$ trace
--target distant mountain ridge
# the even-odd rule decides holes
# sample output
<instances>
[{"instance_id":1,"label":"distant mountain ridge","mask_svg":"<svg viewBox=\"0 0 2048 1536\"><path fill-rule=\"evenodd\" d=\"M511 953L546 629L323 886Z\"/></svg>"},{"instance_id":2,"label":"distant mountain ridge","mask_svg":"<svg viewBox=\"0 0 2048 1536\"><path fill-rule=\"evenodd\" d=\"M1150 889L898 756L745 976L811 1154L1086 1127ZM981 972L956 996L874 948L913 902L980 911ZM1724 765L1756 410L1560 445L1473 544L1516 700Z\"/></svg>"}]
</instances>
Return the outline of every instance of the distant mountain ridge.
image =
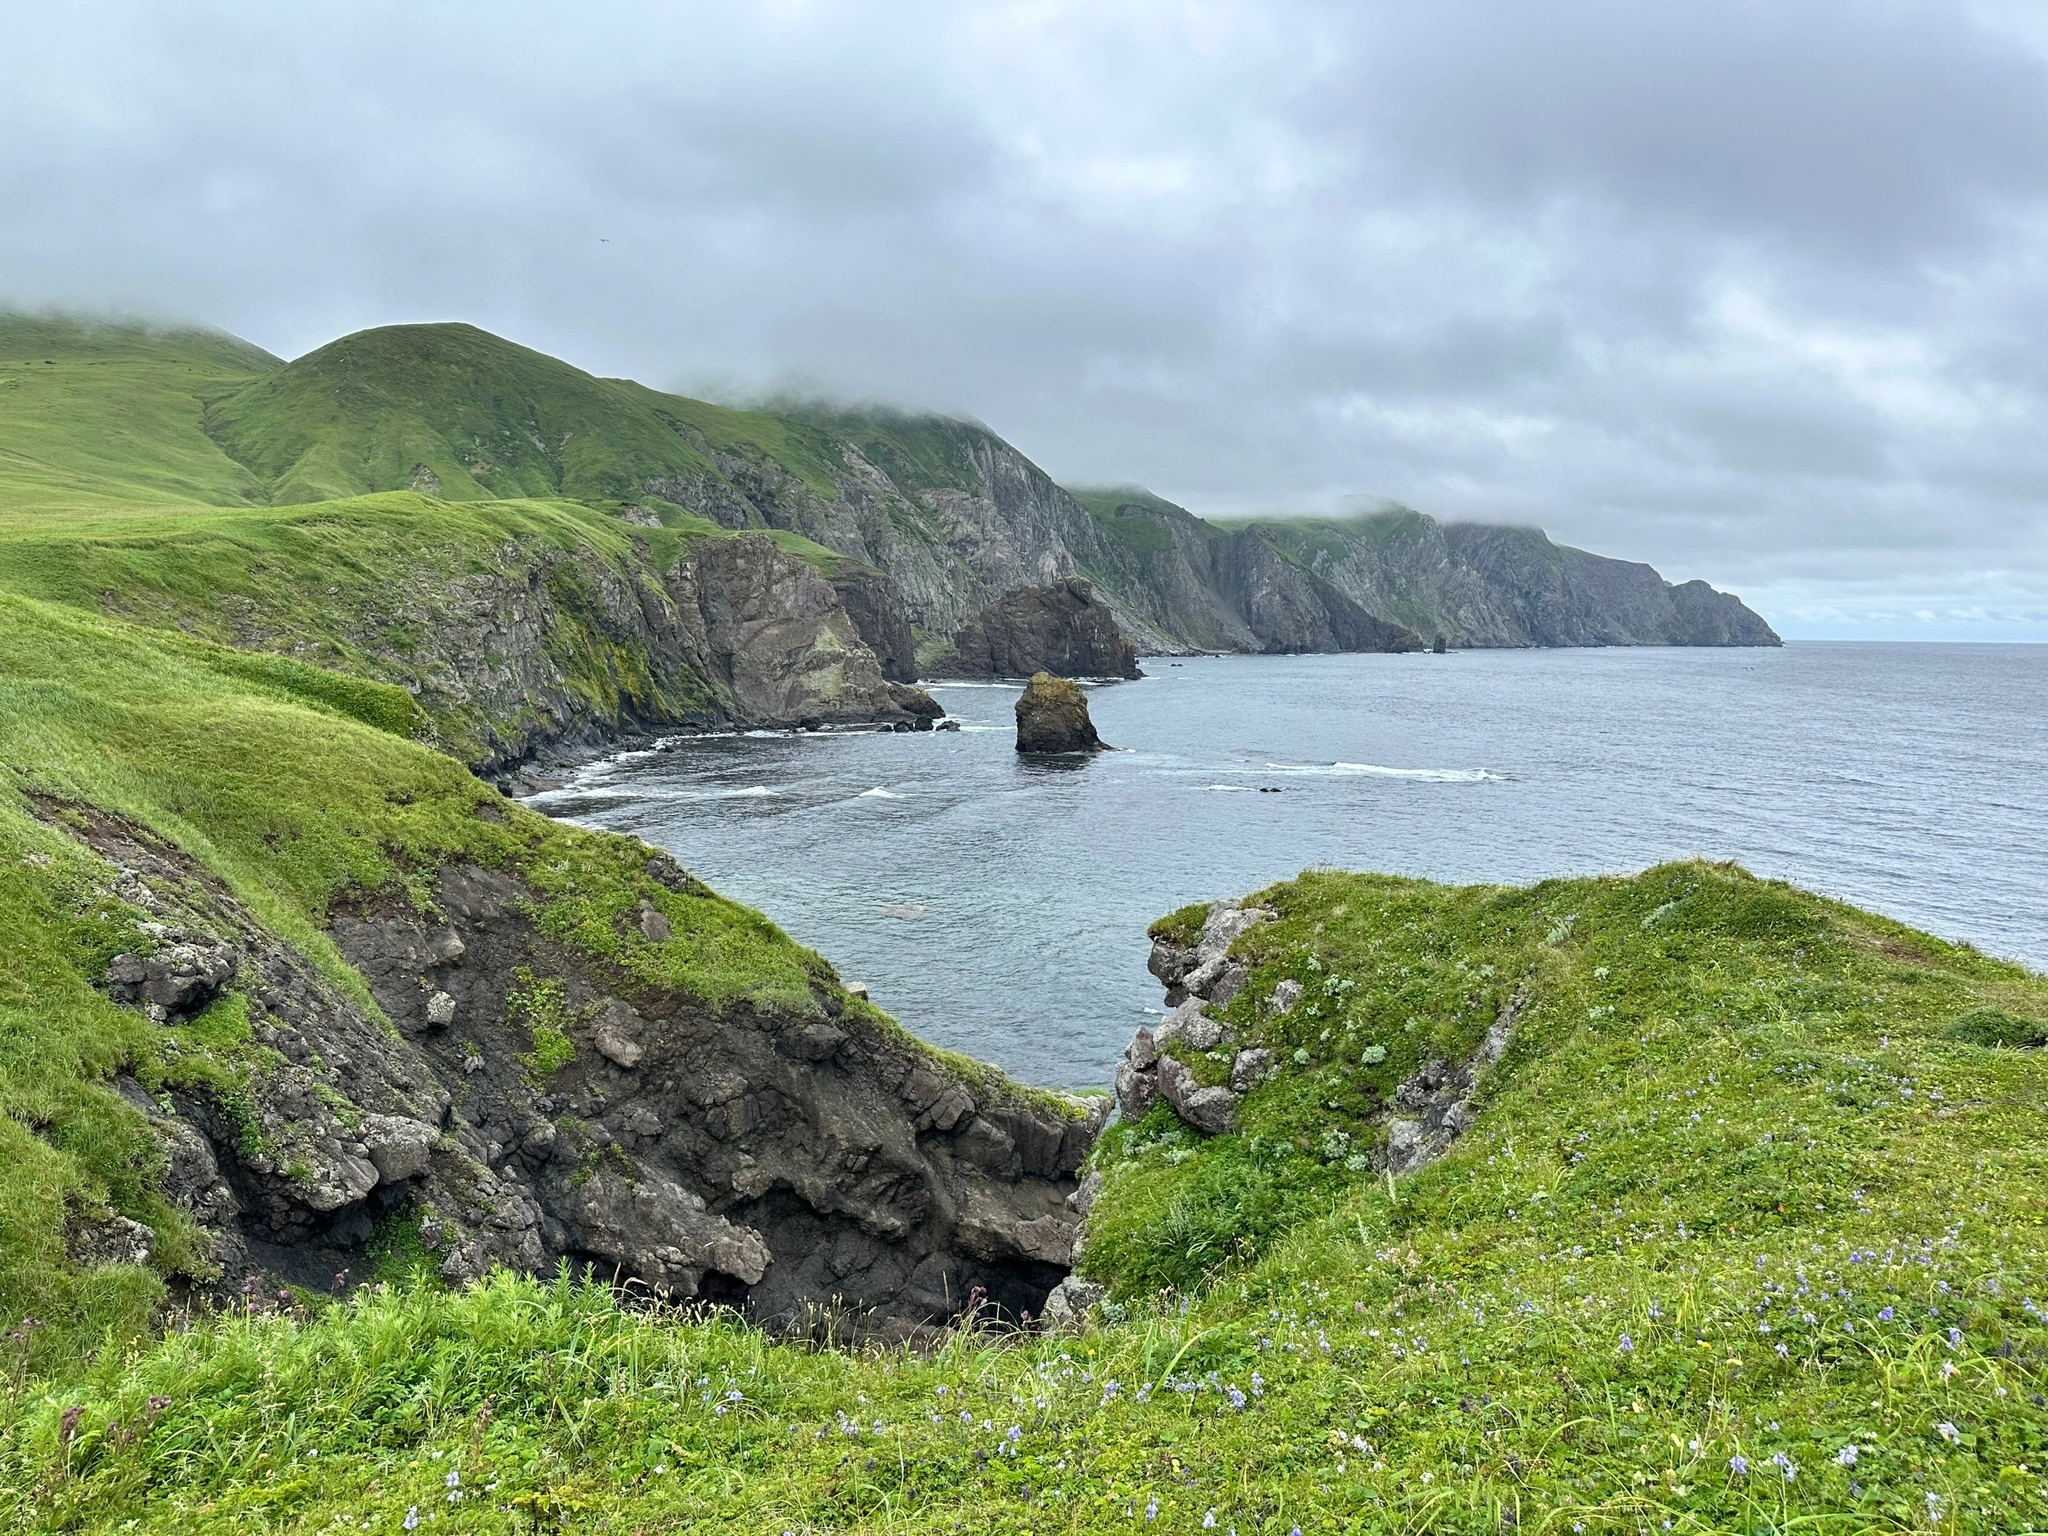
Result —
<instances>
[{"instance_id":1,"label":"distant mountain ridge","mask_svg":"<svg viewBox=\"0 0 2048 1536\"><path fill-rule=\"evenodd\" d=\"M1452 644L1481 647L1556 647L1621 645L1768 646L1781 643L1768 624L1734 597L1695 580L1674 586L1647 564L1609 558L1553 543L1541 529L1527 526L1445 523L1403 506L1340 518L1276 518L1219 522L1219 530L1262 533L1295 562L1368 611L1425 635L1444 634ZM1182 511L1142 492L1143 499L1117 502L1124 515L1167 517ZM1087 492L1090 502L1112 500L1116 493Z\"/></svg>"},{"instance_id":2,"label":"distant mountain ridge","mask_svg":"<svg viewBox=\"0 0 2048 1536\"><path fill-rule=\"evenodd\" d=\"M355 333L287 363L216 332L105 328L60 319L0 316L0 334L33 392L0 399L0 500L297 506L405 490L452 503L559 500L605 511L630 523L769 534L826 576L889 678L901 681L944 649L963 623L1006 593L1084 576L1142 652L1412 650L1441 630L1457 646L1778 643L1768 625L1734 598L1693 581L1674 587L1649 567L1556 546L1538 530L1447 524L1405 509L1359 518L1212 523L1137 487L1064 489L1009 443L979 423L886 410L794 405L739 410L594 375L466 324L399 325ZM53 396L53 381L25 377L46 334L81 393ZM16 434L9 401L49 399L44 415Z\"/></svg>"}]
</instances>

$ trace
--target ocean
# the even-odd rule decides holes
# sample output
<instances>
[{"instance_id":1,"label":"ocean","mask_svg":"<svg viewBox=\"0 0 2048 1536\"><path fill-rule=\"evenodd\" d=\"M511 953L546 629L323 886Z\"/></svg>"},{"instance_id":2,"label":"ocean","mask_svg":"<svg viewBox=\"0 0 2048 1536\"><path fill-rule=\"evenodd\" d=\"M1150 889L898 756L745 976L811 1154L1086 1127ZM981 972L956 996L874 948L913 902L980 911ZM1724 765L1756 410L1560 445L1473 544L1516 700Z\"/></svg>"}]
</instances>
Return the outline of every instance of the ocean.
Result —
<instances>
[{"instance_id":1,"label":"ocean","mask_svg":"<svg viewBox=\"0 0 2048 1536\"><path fill-rule=\"evenodd\" d=\"M1614 649L1146 660L1146 679L1090 688L1091 714L1112 751L1085 760L1021 761L1013 749L1013 684L926 684L963 728L934 734L755 734L678 739L594 763L528 803L555 816L640 836L822 953L916 1034L1048 1086L1102 1086L1133 1029L1159 1013L1162 993L1145 969L1148 922L1188 902L1249 893L1318 863L1462 882L1526 882L1554 875L1623 872L1690 855L1734 861L2038 968L2048 968L2048 646L1804 643L1777 650Z\"/></svg>"}]
</instances>

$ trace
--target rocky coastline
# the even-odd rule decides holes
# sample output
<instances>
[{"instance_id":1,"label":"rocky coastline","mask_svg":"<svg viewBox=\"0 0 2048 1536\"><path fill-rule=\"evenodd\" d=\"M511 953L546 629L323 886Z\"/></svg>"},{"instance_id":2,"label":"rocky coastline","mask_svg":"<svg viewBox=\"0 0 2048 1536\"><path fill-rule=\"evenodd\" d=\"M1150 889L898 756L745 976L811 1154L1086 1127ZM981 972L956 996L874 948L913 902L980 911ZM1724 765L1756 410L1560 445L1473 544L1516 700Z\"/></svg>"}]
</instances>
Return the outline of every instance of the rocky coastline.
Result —
<instances>
[{"instance_id":1,"label":"rocky coastline","mask_svg":"<svg viewBox=\"0 0 2048 1536\"><path fill-rule=\"evenodd\" d=\"M113 895L146 914L145 952L115 956L104 983L110 999L174 1033L231 996L247 1006L252 1054L245 1079L233 1087L201 1078L151 1089L128 1075L114 1085L167 1148L166 1196L204 1235L210 1280L196 1292L223 1300L284 1281L328 1294L368 1279L392 1244L415 1244L447 1282L473 1282L494 1266L544 1276L563 1266L671 1301L718 1300L780 1330L803 1329L825 1309L855 1333L897 1337L953 1319L978 1292L990 1317L1035 1314L1071 1264L1077 1220L1065 1203L1109 1105L1021 1089L989 1070L974 1077L908 1037L821 970L807 1005L707 1006L686 994L636 983L536 923L534 894L515 874L457 862L439 868L426 911L399 895L335 912L323 936L368 983L374 1011L350 995L178 849L114 815L48 801L40 809L119 872ZM707 891L666 855L651 854L631 927L635 942L669 943ZM149 1232L118 1218L73 1233L83 1259Z\"/></svg>"}]
</instances>

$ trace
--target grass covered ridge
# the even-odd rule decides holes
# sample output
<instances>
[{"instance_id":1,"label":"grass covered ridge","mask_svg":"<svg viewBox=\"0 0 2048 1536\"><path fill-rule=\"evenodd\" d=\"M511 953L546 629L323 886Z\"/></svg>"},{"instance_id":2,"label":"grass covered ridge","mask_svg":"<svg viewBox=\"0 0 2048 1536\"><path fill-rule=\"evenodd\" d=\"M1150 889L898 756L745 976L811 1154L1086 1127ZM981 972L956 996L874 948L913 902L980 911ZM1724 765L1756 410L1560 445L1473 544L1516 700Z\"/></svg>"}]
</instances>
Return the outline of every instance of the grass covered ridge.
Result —
<instances>
[{"instance_id":1,"label":"grass covered ridge","mask_svg":"<svg viewBox=\"0 0 2048 1536\"><path fill-rule=\"evenodd\" d=\"M1316 872L1262 894L1283 916L1240 941L1253 977L1232 1010L1241 1030L1290 1047L1284 1073L1246 1100L1241 1133L1202 1141L1155 1118L1106 1138L1088 1263L1118 1290L1109 1318L1081 1338L957 1339L931 1357L800 1352L716 1316L694 1322L622 1310L600 1293L502 1280L460 1296L401 1288L308 1315L229 1318L155 1345L107 1351L87 1373L23 1390L0 1433L0 1473L16 1524L57 1528L399 1530L410 1509L431 1530L1114 1531L2028 1531L2046 1523L2041 1124L2048 1065L2038 1050L1954 1038L1957 1019L2048 1019L2048 983L2020 969L1725 866L1680 863L1627 879L1552 881L1523 891ZM1528 999L1476 1126L1443 1160L1394 1188L1351 1161L1374 1137L1374 1101L1431 1051L1459 1050L1515 990ZM1259 1008L1283 978L1303 983L1304 1003L1279 1020Z\"/></svg>"},{"instance_id":2,"label":"grass covered ridge","mask_svg":"<svg viewBox=\"0 0 2048 1536\"><path fill-rule=\"evenodd\" d=\"M0 1044L0 1316L9 1327L31 1312L48 1325L33 1341L37 1361L62 1360L105 1334L128 1335L143 1327L191 1247L181 1219L156 1193L165 1153L141 1119L106 1083L122 1070L145 1081L204 1080L229 1099L255 1051L234 994L195 1024L165 1031L110 1003L98 987L113 954L150 947L118 893L118 874L61 826L72 805L120 815L175 845L374 1014L367 990L322 933L335 901L399 889L427 908L436 870L457 859L517 874L535 894L535 920L636 986L681 990L716 1008L741 1002L809 1011L840 989L831 968L756 913L702 889L671 891L647 875L647 849L633 840L573 829L510 804L452 759L409 740L411 700L400 690L27 599L0 594ZM78 1271L65 1256L66 1228L116 1213L155 1229L164 1272L130 1268ZM674 937L651 944L631 922L643 902L668 916Z\"/></svg>"}]
</instances>

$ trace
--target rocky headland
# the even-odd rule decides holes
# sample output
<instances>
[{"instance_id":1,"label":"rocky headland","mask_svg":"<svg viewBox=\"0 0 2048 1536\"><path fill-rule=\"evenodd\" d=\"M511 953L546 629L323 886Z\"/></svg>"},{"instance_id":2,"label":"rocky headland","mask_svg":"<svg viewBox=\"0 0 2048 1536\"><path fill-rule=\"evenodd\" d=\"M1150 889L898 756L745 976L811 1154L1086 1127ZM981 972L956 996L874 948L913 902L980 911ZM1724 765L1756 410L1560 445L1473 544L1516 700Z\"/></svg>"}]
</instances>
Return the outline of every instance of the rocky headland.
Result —
<instances>
[{"instance_id":1,"label":"rocky headland","mask_svg":"<svg viewBox=\"0 0 2048 1536\"><path fill-rule=\"evenodd\" d=\"M398 894L341 907L323 935L370 987L365 1007L176 847L111 814L44 801L42 811L116 871L108 894L140 912L141 949L108 962L106 993L175 1038L219 1005L247 1013L250 1055L238 1081L198 1075L152 1091L130 1074L114 1084L167 1150L166 1198L204 1234L204 1293L223 1299L285 1281L329 1294L371 1277L394 1243L416 1245L447 1282L473 1282L494 1266L544 1276L563 1264L663 1298L723 1301L778 1329L807 1328L815 1311L834 1310L844 1331L894 1333L952 1319L978 1290L993 1316L1036 1312L1069 1267L1077 1229L1065 1203L1108 1105L1023 1090L984 1068L968 1073L904 1035L820 968L805 1001L719 1009L678 990L637 983L542 926L536 892L513 872L454 861L437 869L426 908ZM648 854L621 943L667 945L712 895L664 855ZM80 1254L154 1243L147 1226L117 1217L73 1229Z\"/></svg>"},{"instance_id":2,"label":"rocky headland","mask_svg":"<svg viewBox=\"0 0 2048 1536\"><path fill-rule=\"evenodd\" d=\"M928 674L972 678L1030 677L1042 671L1060 677L1137 679L1142 676L1134 646L1118 627L1114 614L1085 579L1071 577L1059 582L1014 590L974 613L954 635L951 653L926 670Z\"/></svg>"}]
</instances>

